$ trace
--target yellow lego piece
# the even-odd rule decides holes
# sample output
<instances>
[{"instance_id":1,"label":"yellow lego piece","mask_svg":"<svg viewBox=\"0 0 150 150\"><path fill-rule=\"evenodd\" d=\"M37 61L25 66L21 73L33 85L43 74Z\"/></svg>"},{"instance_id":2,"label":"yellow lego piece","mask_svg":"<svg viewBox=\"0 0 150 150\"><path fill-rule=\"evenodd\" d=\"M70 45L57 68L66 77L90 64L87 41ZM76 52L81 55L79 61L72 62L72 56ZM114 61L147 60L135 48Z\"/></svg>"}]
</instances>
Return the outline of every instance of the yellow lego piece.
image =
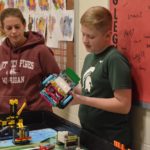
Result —
<instances>
[{"instance_id":1,"label":"yellow lego piece","mask_svg":"<svg viewBox=\"0 0 150 150\"><path fill-rule=\"evenodd\" d=\"M14 104L18 105L18 99L10 99L9 102L10 105L14 105Z\"/></svg>"},{"instance_id":2,"label":"yellow lego piece","mask_svg":"<svg viewBox=\"0 0 150 150\"><path fill-rule=\"evenodd\" d=\"M17 115L19 116L24 108L26 107L26 103L25 101L19 110L18 109Z\"/></svg>"},{"instance_id":3,"label":"yellow lego piece","mask_svg":"<svg viewBox=\"0 0 150 150\"><path fill-rule=\"evenodd\" d=\"M17 124L19 128L23 128L24 127L23 123L23 119L19 119L19 120Z\"/></svg>"}]
</instances>

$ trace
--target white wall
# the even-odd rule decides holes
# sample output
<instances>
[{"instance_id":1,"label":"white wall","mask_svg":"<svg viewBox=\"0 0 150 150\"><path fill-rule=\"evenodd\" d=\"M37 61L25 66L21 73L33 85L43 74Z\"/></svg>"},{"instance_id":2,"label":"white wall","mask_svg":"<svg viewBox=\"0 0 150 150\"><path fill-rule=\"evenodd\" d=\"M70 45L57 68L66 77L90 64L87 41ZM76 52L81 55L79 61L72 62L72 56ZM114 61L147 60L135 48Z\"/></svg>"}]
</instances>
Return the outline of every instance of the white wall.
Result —
<instances>
[{"instance_id":1,"label":"white wall","mask_svg":"<svg viewBox=\"0 0 150 150\"><path fill-rule=\"evenodd\" d=\"M150 110L143 109L139 107L134 107L132 118L133 126L134 139L134 143L135 147L134 150L150 150L150 129L149 131L150 125ZM99 5L105 6L105 7L109 8L109 0L74 0L75 4L75 42L76 60L76 72L80 75L81 70L84 58L87 53L86 52L84 47L82 43L81 37L80 26L79 21L81 16L85 10L92 6ZM78 106L73 106L66 108L63 110L56 108L54 110L55 113L77 124L79 124L78 115Z\"/></svg>"},{"instance_id":2,"label":"white wall","mask_svg":"<svg viewBox=\"0 0 150 150\"><path fill-rule=\"evenodd\" d=\"M134 150L150 150L150 110L135 106L133 111L132 120L133 132L134 146Z\"/></svg>"}]
</instances>

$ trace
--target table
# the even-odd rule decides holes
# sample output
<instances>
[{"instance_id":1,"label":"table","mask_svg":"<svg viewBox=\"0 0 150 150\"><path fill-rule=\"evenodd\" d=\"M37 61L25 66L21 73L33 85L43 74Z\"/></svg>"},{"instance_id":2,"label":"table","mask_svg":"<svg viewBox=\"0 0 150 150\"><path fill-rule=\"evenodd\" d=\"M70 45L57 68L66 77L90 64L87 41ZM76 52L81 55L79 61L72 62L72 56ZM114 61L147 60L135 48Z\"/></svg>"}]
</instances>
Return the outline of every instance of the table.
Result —
<instances>
[{"instance_id":1,"label":"table","mask_svg":"<svg viewBox=\"0 0 150 150\"><path fill-rule=\"evenodd\" d=\"M101 150L99 149L106 150L117 150L113 145L102 139L100 139L87 131L81 129L80 126L77 125L60 117L55 114L51 112L39 111L34 111L32 112L23 112L21 115L24 121L24 125L26 125L28 126L30 131L36 130L40 130L44 129L49 128L53 129L57 131L68 131L72 133L77 135L82 138L81 143L82 146L80 147L85 147L82 149L97 150ZM24 148L33 147L39 146L40 143L35 143L31 145L18 146L6 148L5 149L0 147L0 149L7 150L19 150ZM52 142L52 143L56 142L56 137L48 139L49 140L45 142L47 143ZM64 149L63 146L58 147L56 144L55 150L60 150ZM4 115L0 115L0 119L6 118L7 115L5 113ZM45 143L41 143L43 144L45 144ZM49 141L50 140L52 141ZM88 148L85 148L86 147ZM107 148L104 148L105 147Z\"/></svg>"},{"instance_id":2,"label":"table","mask_svg":"<svg viewBox=\"0 0 150 150\"><path fill-rule=\"evenodd\" d=\"M38 130L44 132L44 129L51 129L57 131L68 131L77 135L79 135L80 131L80 127L77 125L62 118L58 116L51 112L39 111L35 111L31 112L24 112L21 114L21 118L23 118L24 125L28 126L30 132L36 131ZM49 139L48 137L47 140L41 143L42 142L33 143L29 145L21 145L14 146L14 145L4 148L5 147L0 147L0 149L13 150L15 149L16 150L34 147L36 147L42 144L46 144L50 142L52 143L56 143L56 136L54 137ZM9 116L6 114L2 115L0 115L0 120L5 120L6 116ZM63 148L63 146L59 146L57 144L55 149L58 150L62 150Z\"/></svg>"}]
</instances>

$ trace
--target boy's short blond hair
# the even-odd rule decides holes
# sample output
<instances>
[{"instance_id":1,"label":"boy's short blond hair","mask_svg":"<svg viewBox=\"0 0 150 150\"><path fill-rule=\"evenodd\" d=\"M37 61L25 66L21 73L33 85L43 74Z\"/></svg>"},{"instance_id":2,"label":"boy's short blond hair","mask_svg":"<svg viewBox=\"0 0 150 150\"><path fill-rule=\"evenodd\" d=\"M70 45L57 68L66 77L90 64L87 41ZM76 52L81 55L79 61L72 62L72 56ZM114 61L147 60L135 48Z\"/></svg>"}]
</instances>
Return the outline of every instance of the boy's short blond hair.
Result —
<instances>
[{"instance_id":1,"label":"boy's short blond hair","mask_svg":"<svg viewBox=\"0 0 150 150\"><path fill-rule=\"evenodd\" d=\"M108 30L112 30L112 16L109 10L103 7L99 6L96 6L89 8L82 16L80 21L81 25L88 27L88 28L100 30L102 32L107 32Z\"/></svg>"}]
</instances>

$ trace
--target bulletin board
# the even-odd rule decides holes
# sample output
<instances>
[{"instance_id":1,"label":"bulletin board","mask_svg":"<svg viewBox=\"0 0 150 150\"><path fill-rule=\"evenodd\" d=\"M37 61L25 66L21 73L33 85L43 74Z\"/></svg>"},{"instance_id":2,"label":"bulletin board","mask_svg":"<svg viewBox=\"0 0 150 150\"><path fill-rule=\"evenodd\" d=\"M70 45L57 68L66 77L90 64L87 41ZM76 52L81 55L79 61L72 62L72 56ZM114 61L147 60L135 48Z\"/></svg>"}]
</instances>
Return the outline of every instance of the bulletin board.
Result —
<instances>
[{"instance_id":1,"label":"bulletin board","mask_svg":"<svg viewBox=\"0 0 150 150\"><path fill-rule=\"evenodd\" d=\"M150 0L110 0L110 9L113 15L113 32L112 41L115 46L127 57L131 65L131 69L134 83L133 86L133 101L138 104L146 108L150 108L150 25L149 21L150 15Z\"/></svg>"}]
</instances>

